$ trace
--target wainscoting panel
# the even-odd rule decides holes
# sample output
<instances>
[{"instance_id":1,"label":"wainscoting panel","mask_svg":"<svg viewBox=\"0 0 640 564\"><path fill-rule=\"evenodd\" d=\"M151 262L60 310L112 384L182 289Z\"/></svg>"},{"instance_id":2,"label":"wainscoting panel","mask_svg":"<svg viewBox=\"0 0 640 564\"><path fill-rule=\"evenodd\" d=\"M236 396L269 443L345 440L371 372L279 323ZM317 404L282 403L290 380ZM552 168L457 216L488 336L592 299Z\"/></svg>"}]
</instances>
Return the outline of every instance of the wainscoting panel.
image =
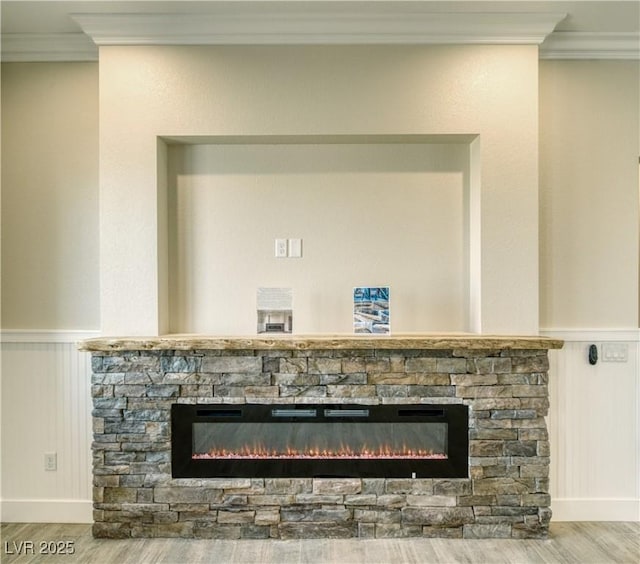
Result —
<instances>
[{"instance_id":1,"label":"wainscoting panel","mask_svg":"<svg viewBox=\"0 0 640 564\"><path fill-rule=\"evenodd\" d=\"M91 442L92 438L90 384L91 373L90 354L77 352L77 341L99 334L92 332L3 332L1 353L2 401L1 424L2 444L2 522L92 522ZM45 470L45 453L56 453L57 469L52 471Z\"/></svg>"},{"instance_id":2,"label":"wainscoting panel","mask_svg":"<svg viewBox=\"0 0 640 564\"><path fill-rule=\"evenodd\" d=\"M551 352L550 383L551 407L549 417L551 448L551 486L553 519L557 521L640 521L640 400L639 331L573 331L544 331L545 335L565 339L564 349ZM605 360L605 351L611 345L628 353L626 362ZM599 360L594 366L589 363L588 351L591 344L597 345Z\"/></svg>"},{"instance_id":3,"label":"wainscoting panel","mask_svg":"<svg viewBox=\"0 0 640 564\"><path fill-rule=\"evenodd\" d=\"M2 458L1 516L3 522L92 522L91 455L90 355L76 351L76 341L99 335L95 332L3 332L1 348L2 388ZM565 349L551 353L550 385L551 399L549 426L551 437L551 486L553 517L556 521L581 520L640 521L640 335L638 331L544 331L545 335L566 339ZM605 343L627 344L628 362L603 362L603 349ZM45 452L57 452L58 471L44 471ZM600 360L594 367L588 363L587 351L590 344L597 344Z\"/></svg>"}]
</instances>

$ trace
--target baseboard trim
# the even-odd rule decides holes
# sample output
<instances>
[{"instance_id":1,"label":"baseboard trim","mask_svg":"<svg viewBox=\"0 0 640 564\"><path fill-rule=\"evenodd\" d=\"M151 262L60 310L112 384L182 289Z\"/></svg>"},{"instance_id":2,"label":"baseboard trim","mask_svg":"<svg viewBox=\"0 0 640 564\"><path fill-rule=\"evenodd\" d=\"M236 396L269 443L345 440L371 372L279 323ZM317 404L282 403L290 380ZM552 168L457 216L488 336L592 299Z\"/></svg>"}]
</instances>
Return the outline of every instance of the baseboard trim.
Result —
<instances>
[{"instance_id":1,"label":"baseboard trim","mask_svg":"<svg viewBox=\"0 0 640 564\"><path fill-rule=\"evenodd\" d=\"M589 499L561 498L563 499L553 499L551 505L554 521L613 521L636 522L640 522L640 499L605 499L607 498Z\"/></svg>"},{"instance_id":2,"label":"baseboard trim","mask_svg":"<svg viewBox=\"0 0 640 564\"><path fill-rule=\"evenodd\" d=\"M0 520L4 523L93 523L93 503L89 500L2 500L0 504Z\"/></svg>"},{"instance_id":3,"label":"baseboard trim","mask_svg":"<svg viewBox=\"0 0 640 564\"><path fill-rule=\"evenodd\" d=\"M0 342L5 343L74 343L87 339L99 337L102 333L98 330L2 330L0 333Z\"/></svg>"}]
</instances>

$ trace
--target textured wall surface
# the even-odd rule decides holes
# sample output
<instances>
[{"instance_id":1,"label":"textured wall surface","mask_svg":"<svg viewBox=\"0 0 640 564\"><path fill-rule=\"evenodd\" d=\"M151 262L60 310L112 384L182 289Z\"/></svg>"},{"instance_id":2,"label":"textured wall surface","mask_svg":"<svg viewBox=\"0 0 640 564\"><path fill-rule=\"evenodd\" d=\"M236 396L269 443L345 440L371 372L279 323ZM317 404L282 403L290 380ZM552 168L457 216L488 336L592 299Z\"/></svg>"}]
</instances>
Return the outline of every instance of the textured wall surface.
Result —
<instances>
[{"instance_id":1,"label":"textured wall surface","mask_svg":"<svg viewBox=\"0 0 640 564\"><path fill-rule=\"evenodd\" d=\"M392 332L461 331L468 329L469 274L464 262L468 260L466 233L468 141L437 146L431 142L383 143L384 136L372 144L363 136L360 144L332 142L322 144L236 145L183 145L170 147L169 185L170 293L170 333L245 335L256 332L256 288L261 287L291 287L294 293L294 331L300 334L353 332L353 287L375 283L391 286ZM303 238L303 258L274 258L274 239L285 237Z\"/></svg>"},{"instance_id":2,"label":"textured wall surface","mask_svg":"<svg viewBox=\"0 0 640 564\"><path fill-rule=\"evenodd\" d=\"M98 65L94 63L2 63L2 204L1 227L2 255L2 329L91 329L99 326L98 131Z\"/></svg>"},{"instance_id":3,"label":"textured wall surface","mask_svg":"<svg viewBox=\"0 0 640 564\"><path fill-rule=\"evenodd\" d=\"M540 327L550 329L634 329L638 328L638 273L639 193L640 117L640 66L637 61L543 61L540 68Z\"/></svg>"},{"instance_id":4,"label":"textured wall surface","mask_svg":"<svg viewBox=\"0 0 640 564\"><path fill-rule=\"evenodd\" d=\"M166 227L166 147L158 147L171 138L186 143L211 143L212 138L230 136L242 144L260 136L275 144L280 136L399 135L433 135L436 142L454 134L480 139L473 153L476 198L472 199L470 212L478 217L473 275L475 310L479 312L475 332L509 334L536 334L538 327L538 59L536 46L388 46L193 46L103 46L100 52L100 277L102 331L107 335L156 335L168 332L168 235ZM210 260L204 247L199 261ZM386 268L381 265L378 277L385 279ZM235 241L224 239L220 244L233 245ZM399 228L390 227L391 238ZM425 212L424 222L432 221Z\"/></svg>"}]
</instances>

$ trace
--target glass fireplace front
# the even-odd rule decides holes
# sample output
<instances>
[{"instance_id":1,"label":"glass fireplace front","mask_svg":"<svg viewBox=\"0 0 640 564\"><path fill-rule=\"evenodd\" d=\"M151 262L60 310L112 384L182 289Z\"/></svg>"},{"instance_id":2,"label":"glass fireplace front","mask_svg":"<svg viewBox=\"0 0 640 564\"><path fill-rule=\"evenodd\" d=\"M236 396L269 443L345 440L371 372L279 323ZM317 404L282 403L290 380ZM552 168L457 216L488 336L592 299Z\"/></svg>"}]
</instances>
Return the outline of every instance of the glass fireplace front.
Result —
<instances>
[{"instance_id":1,"label":"glass fireplace front","mask_svg":"<svg viewBox=\"0 0 640 564\"><path fill-rule=\"evenodd\" d=\"M387 406L347 405L243 405L235 406L174 404L172 408L172 474L176 477L467 477L468 437L468 410L464 405L399 405Z\"/></svg>"}]
</instances>

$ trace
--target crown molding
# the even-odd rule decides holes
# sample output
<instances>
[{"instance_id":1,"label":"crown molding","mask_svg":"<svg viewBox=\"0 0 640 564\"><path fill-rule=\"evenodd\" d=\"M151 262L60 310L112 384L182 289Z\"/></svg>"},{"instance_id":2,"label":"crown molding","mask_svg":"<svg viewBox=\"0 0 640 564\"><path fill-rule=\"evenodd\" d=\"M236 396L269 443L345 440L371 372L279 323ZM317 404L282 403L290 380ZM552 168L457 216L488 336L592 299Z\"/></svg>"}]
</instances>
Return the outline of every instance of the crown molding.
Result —
<instances>
[{"instance_id":1,"label":"crown molding","mask_svg":"<svg viewBox=\"0 0 640 564\"><path fill-rule=\"evenodd\" d=\"M553 32L540 46L539 55L540 59L609 59L636 60L640 59L640 33L636 32L616 33L563 32L562 32Z\"/></svg>"},{"instance_id":2,"label":"crown molding","mask_svg":"<svg viewBox=\"0 0 640 564\"><path fill-rule=\"evenodd\" d=\"M82 61L98 61L98 49L91 39L83 33L77 33L39 34L2 34L1 43L1 56L2 62L59 62Z\"/></svg>"},{"instance_id":3,"label":"crown molding","mask_svg":"<svg viewBox=\"0 0 640 564\"><path fill-rule=\"evenodd\" d=\"M337 11L332 13L275 13L241 14L77 14L73 16L85 32L50 34L2 34L2 62L98 61L98 45L180 45L257 44L539 44L539 59L597 59L640 60L640 32L613 33L567 32L553 32L553 28L564 18L564 14L482 13L363 13Z\"/></svg>"},{"instance_id":4,"label":"crown molding","mask_svg":"<svg viewBox=\"0 0 640 564\"><path fill-rule=\"evenodd\" d=\"M566 15L558 13L429 13L414 11L410 8L388 12L330 10L316 11L271 11L256 13L243 12L212 14L73 14L72 18L97 45L185 45L262 44L540 44Z\"/></svg>"}]
</instances>

